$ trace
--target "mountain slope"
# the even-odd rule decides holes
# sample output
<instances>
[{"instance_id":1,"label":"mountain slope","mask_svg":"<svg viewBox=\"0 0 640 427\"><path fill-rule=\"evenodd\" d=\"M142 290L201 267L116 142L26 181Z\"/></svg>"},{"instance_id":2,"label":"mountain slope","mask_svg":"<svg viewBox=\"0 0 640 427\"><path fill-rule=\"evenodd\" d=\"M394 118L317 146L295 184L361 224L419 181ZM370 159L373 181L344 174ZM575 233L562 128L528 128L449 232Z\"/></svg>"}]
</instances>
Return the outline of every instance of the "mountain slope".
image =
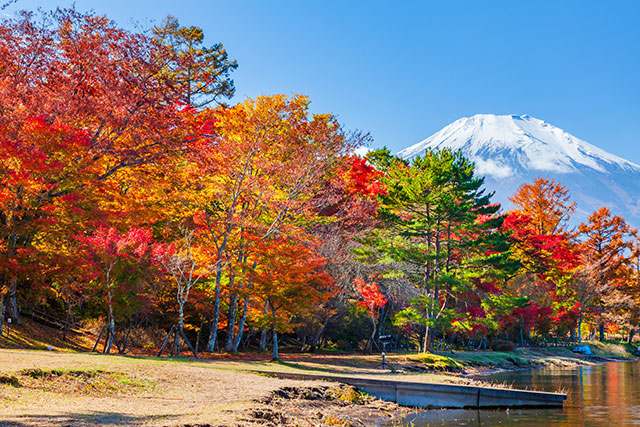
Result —
<instances>
[{"instance_id":1,"label":"mountain slope","mask_svg":"<svg viewBox=\"0 0 640 427\"><path fill-rule=\"evenodd\" d=\"M573 222L577 223L586 219L587 215L602 206L607 206L616 214L624 217L635 226L640 225L640 166L634 163L607 152L541 120L529 116L480 114L472 117L459 119L428 138L399 152L399 156L410 159L430 149L448 148L458 150L476 163L477 173L486 177L485 185L488 190L495 192L494 200L503 204L508 209L513 205L507 200L521 184L531 182L538 176L554 179L567 187L571 195L577 202L577 211Z\"/></svg>"}]
</instances>

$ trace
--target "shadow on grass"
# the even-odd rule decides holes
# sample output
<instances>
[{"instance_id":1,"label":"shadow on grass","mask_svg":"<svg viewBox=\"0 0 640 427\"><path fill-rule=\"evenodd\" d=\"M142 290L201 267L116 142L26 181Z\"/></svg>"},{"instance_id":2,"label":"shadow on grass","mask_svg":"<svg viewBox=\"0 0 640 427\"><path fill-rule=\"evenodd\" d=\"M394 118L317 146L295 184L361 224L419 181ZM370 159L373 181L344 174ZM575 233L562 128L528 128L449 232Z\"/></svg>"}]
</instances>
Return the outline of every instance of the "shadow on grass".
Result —
<instances>
[{"instance_id":1,"label":"shadow on grass","mask_svg":"<svg viewBox=\"0 0 640 427\"><path fill-rule=\"evenodd\" d=\"M116 412L96 411L89 411L85 413L71 413L56 415L32 415L18 416L9 420L0 418L0 427L8 426L17 427L30 427L42 425L51 425L72 426L101 425L123 426L136 425L144 425L151 421L160 419L168 421L177 416L169 415L145 416L138 416Z\"/></svg>"},{"instance_id":2,"label":"shadow on grass","mask_svg":"<svg viewBox=\"0 0 640 427\"><path fill-rule=\"evenodd\" d=\"M384 373L387 371L379 371L379 364L375 365L367 366L368 370L364 370L356 372L345 370L345 368L349 368L354 366L346 364L339 365L325 364L324 367L314 366L309 366L299 363L280 360L270 362L270 365L278 365L298 370L318 373L337 374L378 374Z\"/></svg>"},{"instance_id":3,"label":"shadow on grass","mask_svg":"<svg viewBox=\"0 0 640 427\"><path fill-rule=\"evenodd\" d=\"M280 360L271 361L269 365L278 365L301 370L306 371L319 372L323 372L330 373L335 371L327 368L323 368L306 366L302 364L293 362L289 362L285 361L278 359Z\"/></svg>"}]
</instances>

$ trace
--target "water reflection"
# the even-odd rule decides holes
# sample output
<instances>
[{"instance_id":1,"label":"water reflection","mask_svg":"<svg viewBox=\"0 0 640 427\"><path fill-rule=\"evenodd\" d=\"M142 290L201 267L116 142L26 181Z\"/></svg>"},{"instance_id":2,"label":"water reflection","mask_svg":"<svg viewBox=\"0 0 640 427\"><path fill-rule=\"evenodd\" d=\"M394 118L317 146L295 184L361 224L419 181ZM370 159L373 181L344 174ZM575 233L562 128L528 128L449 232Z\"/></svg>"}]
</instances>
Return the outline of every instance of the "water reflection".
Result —
<instances>
[{"instance_id":1,"label":"water reflection","mask_svg":"<svg viewBox=\"0 0 640 427\"><path fill-rule=\"evenodd\" d=\"M621 362L573 369L543 369L497 374L484 378L494 382L512 384L514 388L532 389L544 391L563 391L569 395L564 408L550 409L472 410L442 410L424 411L405 419L402 423L418 426L566 426L621 426L640 425L640 362ZM385 425L394 425L393 422Z\"/></svg>"}]
</instances>

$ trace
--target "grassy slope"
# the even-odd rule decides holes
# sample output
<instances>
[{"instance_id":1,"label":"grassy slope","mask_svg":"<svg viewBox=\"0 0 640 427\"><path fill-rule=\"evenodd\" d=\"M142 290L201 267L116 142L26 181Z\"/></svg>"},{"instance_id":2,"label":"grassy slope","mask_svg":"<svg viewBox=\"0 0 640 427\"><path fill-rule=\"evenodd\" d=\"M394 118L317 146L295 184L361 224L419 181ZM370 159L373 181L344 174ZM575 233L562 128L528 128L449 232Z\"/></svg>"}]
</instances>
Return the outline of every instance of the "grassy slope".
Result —
<instances>
[{"instance_id":1,"label":"grassy slope","mask_svg":"<svg viewBox=\"0 0 640 427\"><path fill-rule=\"evenodd\" d=\"M93 345L93 341L95 337L88 335L80 335L72 332L68 333L68 339L65 343L62 339L62 332L58 329L45 326L33 321L27 317L24 317L21 325L10 324L8 333L6 323L4 333L0 337L0 348L19 349L35 349L44 350L50 347L54 350L61 351L77 350L78 351L90 351Z\"/></svg>"},{"instance_id":2,"label":"grassy slope","mask_svg":"<svg viewBox=\"0 0 640 427\"><path fill-rule=\"evenodd\" d=\"M513 352L477 351L433 354L397 353L388 355L387 360L398 372L419 372L459 374L466 373L479 373L499 369L517 369L544 366L556 366L560 367L602 362L604 357L631 357L636 345L613 343L585 342L593 350L594 356L583 356L575 354L568 347L550 347L542 349L530 349L520 348ZM226 361L219 366L231 369L342 374L382 374L380 367L381 360L379 355L342 354L283 354L284 363L278 364L268 363L269 354L245 353L237 355L206 354L202 357ZM0 336L0 348L29 349L51 349L59 351L90 351L96 337L89 335L80 335L71 333L67 342L62 342L62 332L57 329L44 326L25 318L21 326L12 325L10 332ZM439 375L429 381L445 380Z\"/></svg>"}]
</instances>

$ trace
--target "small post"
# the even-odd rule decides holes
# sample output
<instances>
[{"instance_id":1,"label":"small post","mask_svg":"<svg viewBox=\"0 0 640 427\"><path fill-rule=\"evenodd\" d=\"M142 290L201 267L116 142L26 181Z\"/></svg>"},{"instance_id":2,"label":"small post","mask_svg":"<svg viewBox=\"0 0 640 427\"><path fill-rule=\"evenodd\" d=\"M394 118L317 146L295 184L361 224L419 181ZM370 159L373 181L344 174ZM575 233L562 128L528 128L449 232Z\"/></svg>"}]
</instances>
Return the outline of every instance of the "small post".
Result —
<instances>
[{"instance_id":1,"label":"small post","mask_svg":"<svg viewBox=\"0 0 640 427\"><path fill-rule=\"evenodd\" d=\"M10 327L12 322L12 318L7 318L7 336L11 335L10 334Z\"/></svg>"},{"instance_id":2,"label":"small post","mask_svg":"<svg viewBox=\"0 0 640 427\"><path fill-rule=\"evenodd\" d=\"M382 335L379 337L380 343L381 343L383 348L381 353L382 357L382 362L381 367L384 369L389 367L386 361L386 345L390 343L391 339L391 335Z\"/></svg>"}]
</instances>

